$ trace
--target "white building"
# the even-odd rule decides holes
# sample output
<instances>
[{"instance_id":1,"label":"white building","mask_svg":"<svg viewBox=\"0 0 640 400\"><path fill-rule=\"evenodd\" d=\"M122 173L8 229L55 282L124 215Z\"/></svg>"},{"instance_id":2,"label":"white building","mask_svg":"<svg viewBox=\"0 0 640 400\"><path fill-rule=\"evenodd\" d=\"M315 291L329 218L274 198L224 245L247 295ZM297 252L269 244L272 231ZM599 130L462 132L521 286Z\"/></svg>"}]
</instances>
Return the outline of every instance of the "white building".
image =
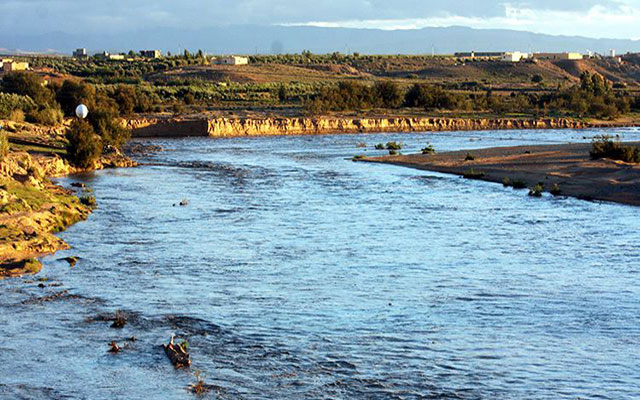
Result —
<instances>
[{"instance_id":1,"label":"white building","mask_svg":"<svg viewBox=\"0 0 640 400\"><path fill-rule=\"evenodd\" d=\"M216 57L213 61L214 64L223 65L245 65L249 64L249 59L248 57L238 56L223 56L219 57Z\"/></svg>"},{"instance_id":2,"label":"white building","mask_svg":"<svg viewBox=\"0 0 640 400\"><path fill-rule=\"evenodd\" d=\"M566 52L564 53L537 53L533 55L535 59L544 60L583 60L583 55L579 53Z\"/></svg>"},{"instance_id":3,"label":"white building","mask_svg":"<svg viewBox=\"0 0 640 400\"><path fill-rule=\"evenodd\" d=\"M503 62L507 62L516 63L529 58L529 54L525 53L522 53L518 51L514 51L516 52L510 52L504 53L500 60Z\"/></svg>"}]
</instances>

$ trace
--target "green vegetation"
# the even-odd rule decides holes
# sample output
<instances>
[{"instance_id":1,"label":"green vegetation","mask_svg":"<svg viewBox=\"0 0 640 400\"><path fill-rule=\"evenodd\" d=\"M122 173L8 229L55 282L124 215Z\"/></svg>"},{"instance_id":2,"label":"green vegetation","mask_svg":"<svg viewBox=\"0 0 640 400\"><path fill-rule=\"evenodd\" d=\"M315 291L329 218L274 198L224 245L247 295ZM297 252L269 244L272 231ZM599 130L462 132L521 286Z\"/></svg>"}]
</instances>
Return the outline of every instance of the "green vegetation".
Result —
<instances>
[{"instance_id":1,"label":"green vegetation","mask_svg":"<svg viewBox=\"0 0 640 400\"><path fill-rule=\"evenodd\" d=\"M435 154L436 152L435 148L429 143L427 141L427 143L426 147L422 148L421 151L423 155L428 155Z\"/></svg>"},{"instance_id":2,"label":"green vegetation","mask_svg":"<svg viewBox=\"0 0 640 400\"><path fill-rule=\"evenodd\" d=\"M395 141L391 142L388 142L385 147L388 150L401 150L403 146L403 144Z\"/></svg>"},{"instance_id":3,"label":"green vegetation","mask_svg":"<svg viewBox=\"0 0 640 400\"><path fill-rule=\"evenodd\" d=\"M605 136L593 141L590 153L591 158L595 160L598 159L607 158L632 163L640 163L640 148L633 146L624 145L618 141L613 141L609 136Z\"/></svg>"},{"instance_id":4,"label":"green vegetation","mask_svg":"<svg viewBox=\"0 0 640 400\"><path fill-rule=\"evenodd\" d=\"M95 208L97 206L97 202L95 196L89 195L85 195L81 197L80 198L80 202L85 205L91 208Z\"/></svg>"},{"instance_id":5,"label":"green vegetation","mask_svg":"<svg viewBox=\"0 0 640 400\"><path fill-rule=\"evenodd\" d=\"M511 182L511 186L515 189L526 189L527 187L527 183L524 181L520 179L516 179Z\"/></svg>"},{"instance_id":6,"label":"green vegetation","mask_svg":"<svg viewBox=\"0 0 640 400\"><path fill-rule=\"evenodd\" d=\"M550 193L554 196L560 196L562 192L559 185L556 182L552 187L550 191Z\"/></svg>"},{"instance_id":7,"label":"green vegetation","mask_svg":"<svg viewBox=\"0 0 640 400\"><path fill-rule=\"evenodd\" d=\"M8 93L0 92L0 118L8 118L14 120L14 118L11 118L12 113L18 111L25 112L29 112L37 108L36 103L28 96L24 95L20 95L13 93Z\"/></svg>"},{"instance_id":8,"label":"green vegetation","mask_svg":"<svg viewBox=\"0 0 640 400\"><path fill-rule=\"evenodd\" d=\"M1 132L0 133L0 161L3 161L5 156L8 154L10 148L8 139L6 134Z\"/></svg>"},{"instance_id":9,"label":"green vegetation","mask_svg":"<svg viewBox=\"0 0 640 400\"><path fill-rule=\"evenodd\" d=\"M481 171L477 171L472 168L464 172L463 177L466 179L480 179L487 175L486 174L486 173Z\"/></svg>"},{"instance_id":10,"label":"green vegetation","mask_svg":"<svg viewBox=\"0 0 640 400\"><path fill-rule=\"evenodd\" d=\"M504 178L503 178L502 182L504 187L508 187L512 186L512 184L510 178L506 177Z\"/></svg>"},{"instance_id":11,"label":"green vegetation","mask_svg":"<svg viewBox=\"0 0 640 400\"><path fill-rule=\"evenodd\" d=\"M75 120L67 133L66 137L68 141L67 153L69 159L73 164L82 168L88 168L92 166L102 154L102 145L100 137L96 135L92 125L85 121L81 120Z\"/></svg>"},{"instance_id":12,"label":"green vegetation","mask_svg":"<svg viewBox=\"0 0 640 400\"><path fill-rule=\"evenodd\" d=\"M541 197L544 190L544 184L542 183L537 183L537 184L529 189L529 191L528 195L534 197Z\"/></svg>"},{"instance_id":13,"label":"green vegetation","mask_svg":"<svg viewBox=\"0 0 640 400\"><path fill-rule=\"evenodd\" d=\"M473 154L467 152L464 159L465 163L467 161L473 161L475 160L475 156L471 155Z\"/></svg>"}]
</instances>

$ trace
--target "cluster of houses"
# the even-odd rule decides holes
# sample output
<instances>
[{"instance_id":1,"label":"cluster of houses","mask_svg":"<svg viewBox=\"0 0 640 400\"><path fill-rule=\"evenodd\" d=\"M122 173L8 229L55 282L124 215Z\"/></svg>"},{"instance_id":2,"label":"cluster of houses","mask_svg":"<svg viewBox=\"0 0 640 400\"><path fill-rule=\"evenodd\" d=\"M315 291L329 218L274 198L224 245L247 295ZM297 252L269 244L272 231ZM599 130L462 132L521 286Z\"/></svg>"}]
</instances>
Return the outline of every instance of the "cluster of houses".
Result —
<instances>
[{"instance_id":1,"label":"cluster of houses","mask_svg":"<svg viewBox=\"0 0 640 400\"><path fill-rule=\"evenodd\" d=\"M531 60L550 60L554 61L565 60L581 60L585 58L607 58L589 51L587 55L575 52L547 53L525 53L518 51L514 51L512 52L463 52L454 54L455 57L464 59L497 60L509 63L516 63ZM622 62L621 57L616 57L615 50L611 50L608 58L611 58L619 62Z\"/></svg>"},{"instance_id":2,"label":"cluster of houses","mask_svg":"<svg viewBox=\"0 0 640 400\"><path fill-rule=\"evenodd\" d=\"M24 71L29 70L29 62L21 62L10 59L0 59L0 68L3 73L9 73L17 71Z\"/></svg>"},{"instance_id":3,"label":"cluster of houses","mask_svg":"<svg viewBox=\"0 0 640 400\"><path fill-rule=\"evenodd\" d=\"M219 65L245 65L249 64L249 58L245 56L228 55L230 56L222 56L214 57L211 61L212 64ZM120 61L132 59L130 56L123 54L111 54L106 51L94 55L96 58L107 61ZM149 59L157 59L162 58L162 52L159 50L142 50L138 53L140 58ZM80 59L88 59L89 56L85 48L79 48L72 53L73 58Z\"/></svg>"},{"instance_id":4,"label":"cluster of houses","mask_svg":"<svg viewBox=\"0 0 640 400\"><path fill-rule=\"evenodd\" d=\"M124 54L112 54L106 51L102 51L104 52L99 53L94 56L95 57L102 60L113 61L121 61L132 58ZM159 50L140 50L139 53L139 57L147 59L157 59L162 57L162 52ZM80 59L88 59L89 57L86 48L79 48L72 53L73 58Z\"/></svg>"}]
</instances>

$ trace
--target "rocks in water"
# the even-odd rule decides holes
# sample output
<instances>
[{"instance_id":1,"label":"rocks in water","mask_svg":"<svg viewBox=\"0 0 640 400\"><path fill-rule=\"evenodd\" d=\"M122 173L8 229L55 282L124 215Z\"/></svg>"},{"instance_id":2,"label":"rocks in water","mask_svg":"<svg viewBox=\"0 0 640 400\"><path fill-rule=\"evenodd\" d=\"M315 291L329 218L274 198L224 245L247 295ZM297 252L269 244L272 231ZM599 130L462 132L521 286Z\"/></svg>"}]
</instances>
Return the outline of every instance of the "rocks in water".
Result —
<instances>
[{"instance_id":1,"label":"rocks in water","mask_svg":"<svg viewBox=\"0 0 640 400\"><path fill-rule=\"evenodd\" d=\"M189 203L188 199L183 199L179 204L180 206L184 206L183 207L188 205Z\"/></svg>"},{"instance_id":2,"label":"rocks in water","mask_svg":"<svg viewBox=\"0 0 640 400\"><path fill-rule=\"evenodd\" d=\"M126 325L127 321L125 316L122 312L118 311L115 313L115 317L112 324L111 323L111 328L122 329Z\"/></svg>"},{"instance_id":3,"label":"rocks in water","mask_svg":"<svg viewBox=\"0 0 640 400\"><path fill-rule=\"evenodd\" d=\"M112 341L110 344L110 348L108 351L108 352L113 353L119 353L121 349L119 345L118 345L116 341Z\"/></svg>"},{"instance_id":4,"label":"rocks in water","mask_svg":"<svg viewBox=\"0 0 640 400\"><path fill-rule=\"evenodd\" d=\"M78 257L73 256L69 257L61 258L60 261L65 261L71 266L69 267L74 267L76 264L78 260Z\"/></svg>"},{"instance_id":5,"label":"rocks in water","mask_svg":"<svg viewBox=\"0 0 640 400\"><path fill-rule=\"evenodd\" d=\"M70 185L73 187L80 188L84 188L87 186L83 183L75 182Z\"/></svg>"},{"instance_id":6,"label":"rocks in water","mask_svg":"<svg viewBox=\"0 0 640 400\"><path fill-rule=\"evenodd\" d=\"M174 336L172 336L169 344L163 344L163 346L165 353L173 365L177 368L181 368L190 366L191 364L190 356L188 352L188 342L183 341L179 344L174 344Z\"/></svg>"}]
</instances>

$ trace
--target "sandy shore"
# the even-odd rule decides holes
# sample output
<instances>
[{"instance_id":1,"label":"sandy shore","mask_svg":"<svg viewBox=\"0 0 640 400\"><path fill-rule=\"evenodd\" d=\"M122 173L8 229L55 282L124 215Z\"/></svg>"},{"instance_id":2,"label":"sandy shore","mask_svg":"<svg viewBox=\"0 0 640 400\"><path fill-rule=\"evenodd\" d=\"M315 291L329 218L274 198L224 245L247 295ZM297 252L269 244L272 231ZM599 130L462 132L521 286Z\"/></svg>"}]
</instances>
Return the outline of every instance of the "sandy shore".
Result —
<instances>
[{"instance_id":1,"label":"sandy shore","mask_svg":"<svg viewBox=\"0 0 640 400\"><path fill-rule=\"evenodd\" d=\"M465 176L472 169L475 173L475 179L501 183L506 177L512 182L520 180L528 187L534 186L539 182L543 183L545 191L551 191L555 184L560 190L561 195L590 200L600 200L640 206L640 165L608 160L591 160L589 154L591 143L575 144L505 147L453 152L430 155L404 155L367 158L362 161L391 164L419 169ZM468 152L475 159L465 161ZM628 143L634 145L640 145L640 143Z\"/></svg>"}]
</instances>

